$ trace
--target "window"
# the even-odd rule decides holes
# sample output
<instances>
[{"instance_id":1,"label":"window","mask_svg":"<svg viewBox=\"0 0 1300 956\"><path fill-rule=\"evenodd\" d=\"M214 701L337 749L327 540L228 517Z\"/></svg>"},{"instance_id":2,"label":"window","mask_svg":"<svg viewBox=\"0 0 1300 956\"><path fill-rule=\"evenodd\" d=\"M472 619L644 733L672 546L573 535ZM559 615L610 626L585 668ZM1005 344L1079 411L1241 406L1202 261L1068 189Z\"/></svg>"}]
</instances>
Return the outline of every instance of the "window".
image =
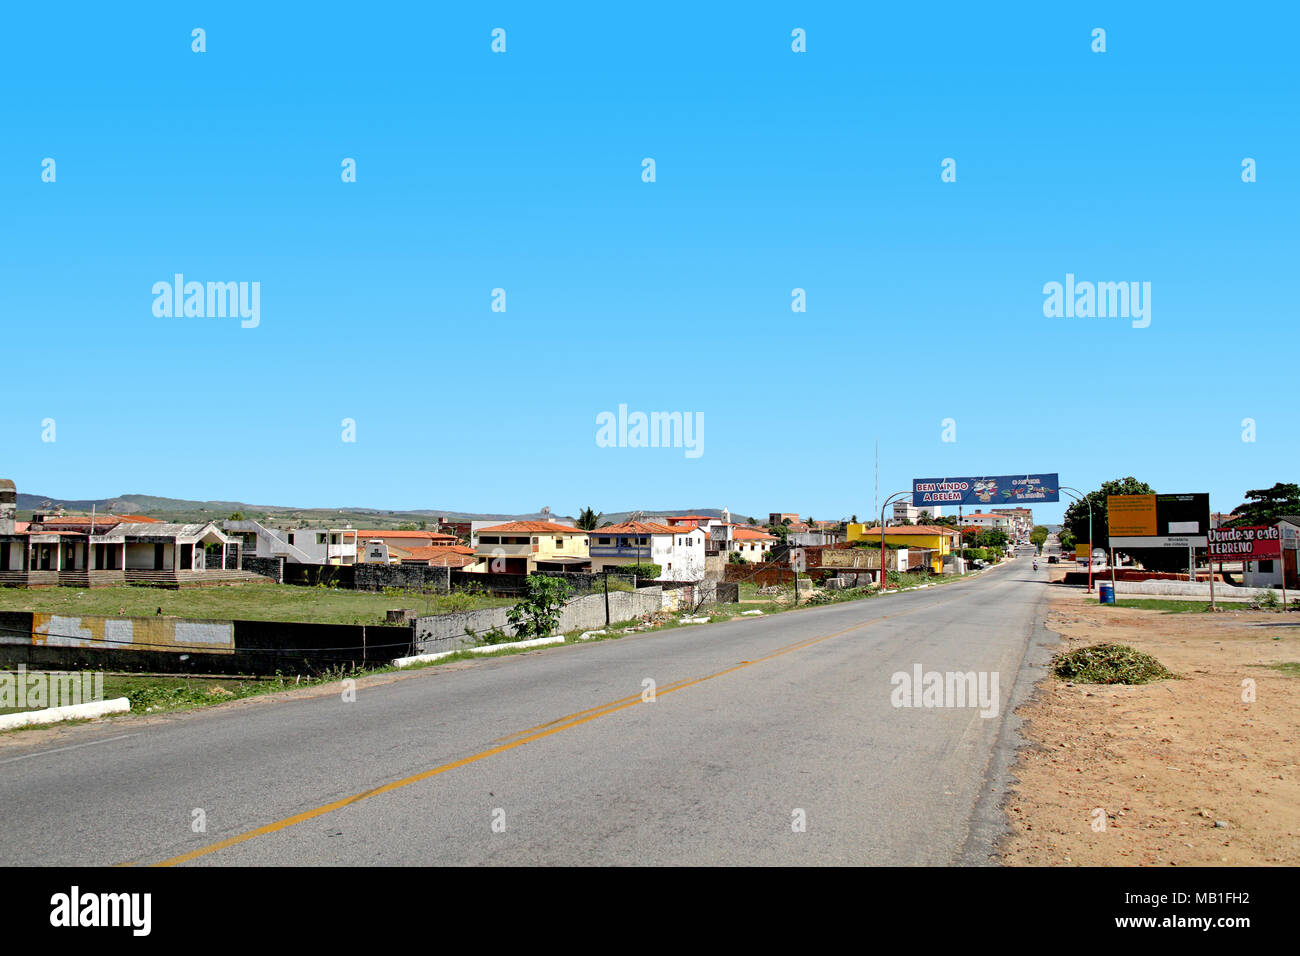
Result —
<instances>
[{"instance_id":1,"label":"window","mask_svg":"<svg viewBox=\"0 0 1300 956\"><path fill-rule=\"evenodd\" d=\"M326 533L317 533L316 538L316 543L323 546L326 542Z\"/></svg>"},{"instance_id":2,"label":"window","mask_svg":"<svg viewBox=\"0 0 1300 956\"><path fill-rule=\"evenodd\" d=\"M606 537L598 538L598 545L610 545L610 538Z\"/></svg>"},{"instance_id":3,"label":"window","mask_svg":"<svg viewBox=\"0 0 1300 956\"><path fill-rule=\"evenodd\" d=\"M288 535L288 543L293 546L295 542L295 535L292 531Z\"/></svg>"},{"instance_id":4,"label":"window","mask_svg":"<svg viewBox=\"0 0 1300 956\"><path fill-rule=\"evenodd\" d=\"M563 549L564 545L564 539L561 537L555 537L555 545L557 549Z\"/></svg>"},{"instance_id":5,"label":"window","mask_svg":"<svg viewBox=\"0 0 1300 956\"><path fill-rule=\"evenodd\" d=\"M1257 562L1257 569L1259 573L1266 574L1271 574L1274 569L1272 560L1261 560Z\"/></svg>"}]
</instances>

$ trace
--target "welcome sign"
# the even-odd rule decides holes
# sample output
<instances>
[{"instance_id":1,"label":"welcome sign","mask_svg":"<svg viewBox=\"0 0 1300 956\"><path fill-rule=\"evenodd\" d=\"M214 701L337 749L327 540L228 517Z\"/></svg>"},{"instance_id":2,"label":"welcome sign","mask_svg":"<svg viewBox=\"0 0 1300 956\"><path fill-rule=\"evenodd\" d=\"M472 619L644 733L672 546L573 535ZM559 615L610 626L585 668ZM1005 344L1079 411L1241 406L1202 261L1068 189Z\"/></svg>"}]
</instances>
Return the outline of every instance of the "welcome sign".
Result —
<instances>
[{"instance_id":1,"label":"welcome sign","mask_svg":"<svg viewBox=\"0 0 1300 956\"><path fill-rule=\"evenodd\" d=\"M1039 502L1059 502L1059 477L1057 473L978 477L913 479L912 506L941 505L1017 505Z\"/></svg>"}]
</instances>

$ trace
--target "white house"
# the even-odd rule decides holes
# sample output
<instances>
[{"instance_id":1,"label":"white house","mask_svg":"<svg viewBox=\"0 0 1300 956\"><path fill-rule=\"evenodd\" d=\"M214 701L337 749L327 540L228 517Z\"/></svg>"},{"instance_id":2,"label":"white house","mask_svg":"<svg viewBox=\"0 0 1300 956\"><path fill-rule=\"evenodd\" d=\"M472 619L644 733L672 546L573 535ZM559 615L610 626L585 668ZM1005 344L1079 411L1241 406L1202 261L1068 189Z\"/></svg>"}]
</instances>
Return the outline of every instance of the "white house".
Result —
<instances>
[{"instance_id":1,"label":"white house","mask_svg":"<svg viewBox=\"0 0 1300 956\"><path fill-rule=\"evenodd\" d=\"M352 565L358 561L358 531L350 528L315 529L303 528L285 530L265 527L259 522L251 520L228 520L224 522L224 531L240 538L243 543L244 553L264 558L284 557L288 562L306 564Z\"/></svg>"},{"instance_id":2,"label":"white house","mask_svg":"<svg viewBox=\"0 0 1300 956\"><path fill-rule=\"evenodd\" d=\"M707 532L698 526L679 525L675 526L633 521L589 531L589 549L593 571L650 562L661 566L660 580L694 582L704 578Z\"/></svg>"},{"instance_id":3,"label":"white house","mask_svg":"<svg viewBox=\"0 0 1300 956\"><path fill-rule=\"evenodd\" d=\"M994 529L1006 531L1009 535L1012 531L1014 522L1010 515L975 512L964 516L962 520L962 527L974 526L983 529Z\"/></svg>"},{"instance_id":4,"label":"white house","mask_svg":"<svg viewBox=\"0 0 1300 956\"><path fill-rule=\"evenodd\" d=\"M771 547L778 541L776 536L754 529L736 526L732 527L732 552L739 554L751 563L760 563L766 560Z\"/></svg>"},{"instance_id":5,"label":"white house","mask_svg":"<svg viewBox=\"0 0 1300 956\"><path fill-rule=\"evenodd\" d=\"M916 524L923 524L927 523L926 517L933 518L942 516L942 506L927 505L918 507L905 500L900 500L893 503L893 518L896 523L906 519Z\"/></svg>"}]
</instances>

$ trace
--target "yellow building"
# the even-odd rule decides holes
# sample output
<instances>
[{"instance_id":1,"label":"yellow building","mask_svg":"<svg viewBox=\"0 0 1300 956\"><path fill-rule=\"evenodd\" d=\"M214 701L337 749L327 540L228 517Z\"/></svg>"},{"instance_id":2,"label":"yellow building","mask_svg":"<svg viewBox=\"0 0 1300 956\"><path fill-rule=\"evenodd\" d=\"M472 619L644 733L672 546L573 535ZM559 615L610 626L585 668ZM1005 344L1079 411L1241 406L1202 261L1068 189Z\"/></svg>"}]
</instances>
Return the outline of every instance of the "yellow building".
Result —
<instances>
[{"instance_id":1,"label":"yellow building","mask_svg":"<svg viewBox=\"0 0 1300 956\"><path fill-rule=\"evenodd\" d=\"M935 573L942 573L943 557L951 553L956 549L959 533L958 529L929 525L905 525L884 528L884 537L886 545L908 548L931 549L931 570ZM881 527L850 523L847 527L847 539L850 543L860 541L879 544L881 537Z\"/></svg>"},{"instance_id":2,"label":"yellow building","mask_svg":"<svg viewBox=\"0 0 1300 956\"><path fill-rule=\"evenodd\" d=\"M469 570L524 574L540 570L559 571L588 571L591 565L587 532L577 528L544 521L515 521L499 525L481 528L474 535L475 564Z\"/></svg>"}]
</instances>

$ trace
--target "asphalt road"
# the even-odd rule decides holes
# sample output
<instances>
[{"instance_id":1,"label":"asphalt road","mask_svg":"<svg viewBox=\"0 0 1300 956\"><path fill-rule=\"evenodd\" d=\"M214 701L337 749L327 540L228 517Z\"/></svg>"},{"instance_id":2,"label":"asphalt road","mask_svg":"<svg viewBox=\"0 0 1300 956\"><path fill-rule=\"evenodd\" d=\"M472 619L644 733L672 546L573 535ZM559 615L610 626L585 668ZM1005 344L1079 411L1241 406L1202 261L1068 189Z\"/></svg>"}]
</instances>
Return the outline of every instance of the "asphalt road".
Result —
<instances>
[{"instance_id":1,"label":"asphalt road","mask_svg":"<svg viewBox=\"0 0 1300 956\"><path fill-rule=\"evenodd\" d=\"M357 687L355 703L337 693L245 703L143 721L130 719L76 727L56 742L0 747L0 862L5 865L159 863L198 865L765 864L984 864L1003 826L998 806L1017 736L1012 710L1040 675L1054 637L1042 628L1047 575L1023 557L973 579L882 598L441 667ZM998 676L997 715L985 718L977 706L895 707L892 676L925 671L984 672ZM643 702L646 679L655 683L656 700Z\"/></svg>"}]
</instances>

